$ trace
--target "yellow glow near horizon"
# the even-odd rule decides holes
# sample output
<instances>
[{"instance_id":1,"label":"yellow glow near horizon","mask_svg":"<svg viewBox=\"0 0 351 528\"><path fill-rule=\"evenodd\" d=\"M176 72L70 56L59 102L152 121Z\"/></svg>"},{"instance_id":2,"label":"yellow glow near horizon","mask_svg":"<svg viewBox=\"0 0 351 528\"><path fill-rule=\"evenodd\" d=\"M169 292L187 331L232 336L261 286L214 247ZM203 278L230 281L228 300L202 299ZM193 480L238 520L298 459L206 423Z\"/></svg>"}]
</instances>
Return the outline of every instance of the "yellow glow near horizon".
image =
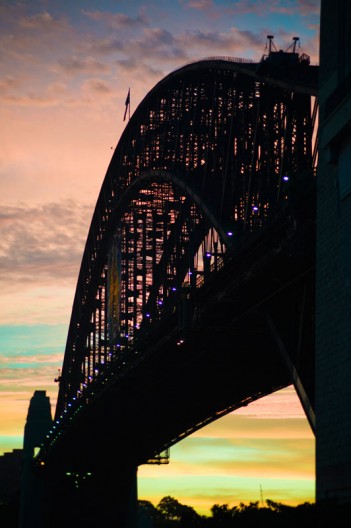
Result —
<instances>
[{"instance_id":1,"label":"yellow glow near horizon","mask_svg":"<svg viewBox=\"0 0 351 528\"><path fill-rule=\"evenodd\" d=\"M215 504L228 504L233 507L241 502L261 501L261 487L264 498L294 506L306 502L315 502L315 439L293 388L289 387L224 417L198 431L186 439L172 447L169 465L155 466L142 465L138 470L138 493L140 499L149 500L155 505L166 495L172 496L182 503L194 507L197 512L204 515L210 515L210 508ZM290 409L291 417L285 416L287 405Z\"/></svg>"}]
</instances>

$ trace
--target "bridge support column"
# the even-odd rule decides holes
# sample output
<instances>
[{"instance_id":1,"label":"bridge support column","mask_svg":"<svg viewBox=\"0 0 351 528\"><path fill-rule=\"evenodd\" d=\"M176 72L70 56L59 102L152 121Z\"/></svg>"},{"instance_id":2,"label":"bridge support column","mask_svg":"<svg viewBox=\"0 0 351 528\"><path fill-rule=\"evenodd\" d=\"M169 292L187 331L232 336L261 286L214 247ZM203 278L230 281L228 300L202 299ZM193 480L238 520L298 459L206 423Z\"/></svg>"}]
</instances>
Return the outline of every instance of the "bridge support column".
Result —
<instances>
[{"instance_id":1,"label":"bridge support column","mask_svg":"<svg viewBox=\"0 0 351 528\"><path fill-rule=\"evenodd\" d=\"M137 528L137 469L116 464L111 458L108 464L97 465L93 468L89 466L89 471L75 470L57 473L54 468L42 477L47 491L46 510L46 526L53 528L77 528L77 526L83 526L87 528L105 527L118 528Z\"/></svg>"},{"instance_id":2,"label":"bridge support column","mask_svg":"<svg viewBox=\"0 0 351 528\"><path fill-rule=\"evenodd\" d=\"M138 524L138 496L137 475L137 468L131 472L130 490L128 508L127 513L126 524L126 528L137 528Z\"/></svg>"},{"instance_id":3,"label":"bridge support column","mask_svg":"<svg viewBox=\"0 0 351 528\"><path fill-rule=\"evenodd\" d=\"M115 465L111 459L108 463L94 472L91 477L92 481L87 484L91 489L84 491L80 499L81 505L86 511L85 526L93 527L100 526L106 526L118 528L137 528L137 471L135 468L123 467L119 464ZM91 511L91 500L94 504L93 511Z\"/></svg>"}]
</instances>

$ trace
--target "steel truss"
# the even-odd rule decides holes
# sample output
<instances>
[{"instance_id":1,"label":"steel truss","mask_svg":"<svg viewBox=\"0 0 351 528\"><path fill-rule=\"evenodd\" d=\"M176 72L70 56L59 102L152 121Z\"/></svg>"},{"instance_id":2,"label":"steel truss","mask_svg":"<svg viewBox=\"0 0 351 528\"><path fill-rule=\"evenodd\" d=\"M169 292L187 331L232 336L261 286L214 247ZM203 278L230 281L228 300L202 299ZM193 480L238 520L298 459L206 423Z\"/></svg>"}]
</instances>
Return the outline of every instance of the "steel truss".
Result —
<instances>
[{"instance_id":1,"label":"steel truss","mask_svg":"<svg viewBox=\"0 0 351 528\"><path fill-rule=\"evenodd\" d=\"M67 341L56 412L57 420L73 399L85 399L117 369L140 353L140 344L151 328L168 318L179 302L193 288L200 288L214 270L221 268L235 251L239 240L257 230L263 229L296 194L296 189L312 178L315 161L313 143L316 112L310 90L291 91L261 77L257 72L258 65L222 59L209 59L185 66L162 80L143 100L128 123L115 151L102 186L93 217L81 265Z\"/></svg>"}]
</instances>

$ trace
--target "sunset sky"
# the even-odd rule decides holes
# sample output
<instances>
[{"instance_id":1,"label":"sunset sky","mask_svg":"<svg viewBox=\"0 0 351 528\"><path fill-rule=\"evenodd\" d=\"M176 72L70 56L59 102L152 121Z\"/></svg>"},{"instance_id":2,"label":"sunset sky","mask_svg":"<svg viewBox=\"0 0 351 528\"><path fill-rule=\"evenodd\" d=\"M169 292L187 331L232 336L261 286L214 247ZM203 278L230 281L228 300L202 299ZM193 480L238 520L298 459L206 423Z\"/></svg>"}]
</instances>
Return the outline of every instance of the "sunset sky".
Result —
<instances>
[{"instance_id":1,"label":"sunset sky","mask_svg":"<svg viewBox=\"0 0 351 528\"><path fill-rule=\"evenodd\" d=\"M319 1L229 0L0 0L0 299L0 454L22 446L23 432L29 401L35 389L47 390L54 410L58 390L54 380L61 365L79 267L94 207L108 165L123 128L124 103L130 86L132 112L152 87L169 72L193 60L210 56L230 56L259 60L266 51L266 36L271 33L278 49L288 49L294 36L300 36L301 51L311 55L311 64L318 64ZM204 513L215 503L234 505L241 501L261 500L260 488L264 498L294 504L314 499L314 439L293 388L290 387L230 415L203 429L171 449L171 460L168 466L142 466L139 470L139 497L157 503L164 495L170 495Z\"/></svg>"}]
</instances>

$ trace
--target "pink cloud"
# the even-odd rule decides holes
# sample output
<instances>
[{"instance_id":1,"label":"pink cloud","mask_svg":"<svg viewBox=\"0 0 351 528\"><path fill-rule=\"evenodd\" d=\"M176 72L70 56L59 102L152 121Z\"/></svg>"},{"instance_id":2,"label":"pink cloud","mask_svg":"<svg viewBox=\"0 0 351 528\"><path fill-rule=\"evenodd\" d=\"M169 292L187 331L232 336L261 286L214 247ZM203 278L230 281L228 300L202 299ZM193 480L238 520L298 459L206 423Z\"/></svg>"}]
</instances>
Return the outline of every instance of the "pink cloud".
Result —
<instances>
[{"instance_id":1,"label":"pink cloud","mask_svg":"<svg viewBox=\"0 0 351 528\"><path fill-rule=\"evenodd\" d=\"M144 26L148 24L148 19L145 15L141 13L134 17L129 16L124 13L119 13L96 11L91 11L83 10L82 13L89 18L96 21L104 23L108 27L115 30L118 29L122 29L139 28L140 26Z\"/></svg>"},{"instance_id":2,"label":"pink cloud","mask_svg":"<svg viewBox=\"0 0 351 528\"><path fill-rule=\"evenodd\" d=\"M82 57L73 56L65 58L57 60L58 69L70 74L74 75L84 73L107 73L110 71L110 67L100 61L97 60L93 57Z\"/></svg>"},{"instance_id":3,"label":"pink cloud","mask_svg":"<svg viewBox=\"0 0 351 528\"><path fill-rule=\"evenodd\" d=\"M48 12L44 12L28 17L22 17L19 21L19 25L25 28L35 29L40 30L52 27L54 23L54 19Z\"/></svg>"}]
</instances>

